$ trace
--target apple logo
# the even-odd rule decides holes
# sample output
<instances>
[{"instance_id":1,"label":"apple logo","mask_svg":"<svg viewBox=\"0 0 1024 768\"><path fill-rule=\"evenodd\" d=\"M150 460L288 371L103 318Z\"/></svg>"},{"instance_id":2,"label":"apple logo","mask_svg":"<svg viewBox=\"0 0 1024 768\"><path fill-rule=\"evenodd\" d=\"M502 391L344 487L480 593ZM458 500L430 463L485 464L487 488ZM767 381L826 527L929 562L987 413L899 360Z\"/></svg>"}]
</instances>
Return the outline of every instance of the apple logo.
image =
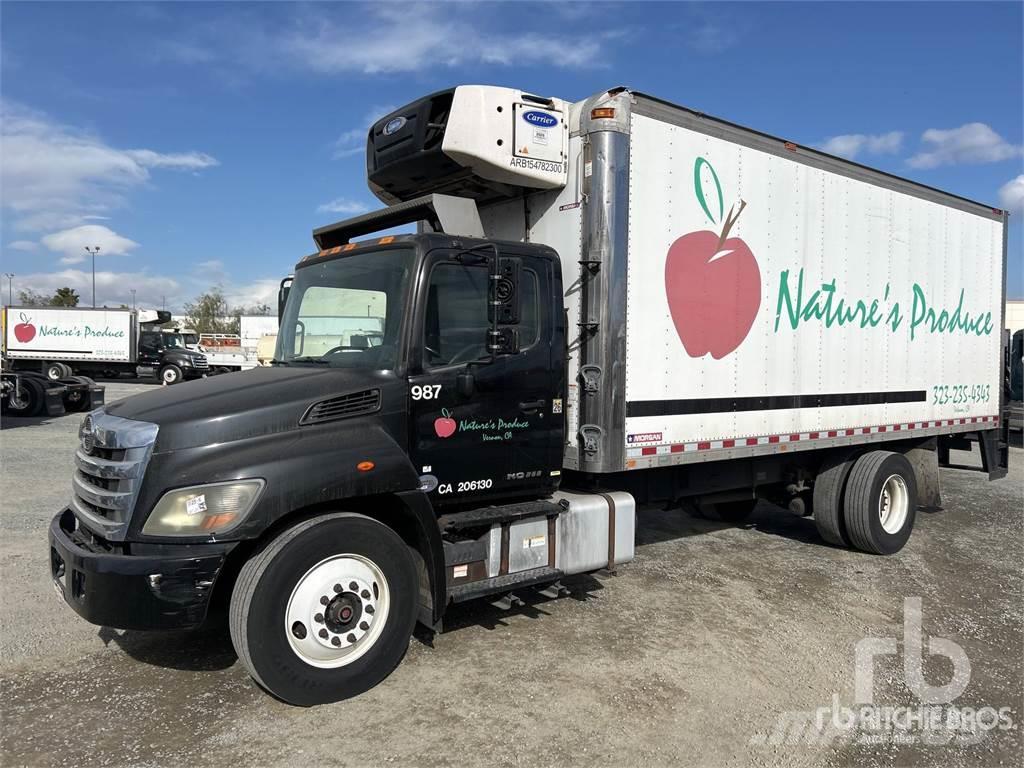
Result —
<instances>
[{"instance_id":1,"label":"apple logo","mask_svg":"<svg viewBox=\"0 0 1024 768\"><path fill-rule=\"evenodd\" d=\"M665 268L665 286L670 313L678 335L687 353L692 357L702 357L710 352L714 359L720 359L735 350L747 336L759 309L761 298L761 277L757 262L748 245L740 238L730 238L729 234L747 204L741 200L737 211L734 205L725 216L722 191L715 171L705 158L698 156L694 168L694 182L697 199L705 213L714 223L723 222L721 233L705 230L692 232L676 239L669 248ZM718 219L711 213L703 188L701 172L706 165L717 192Z\"/></svg>"},{"instance_id":2,"label":"apple logo","mask_svg":"<svg viewBox=\"0 0 1024 768\"><path fill-rule=\"evenodd\" d=\"M440 438L447 438L454 434L457 428L457 423L450 415L448 409L442 409L442 417L435 419L434 424L435 433Z\"/></svg>"},{"instance_id":3,"label":"apple logo","mask_svg":"<svg viewBox=\"0 0 1024 768\"><path fill-rule=\"evenodd\" d=\"M16 325L14 329L15 336L18 342L23 343L28 343L36 336L36 330L35 326L31 324L30 319L24 313L20 313L20 319L22 322Z\"/></svg>"}]
</instances>

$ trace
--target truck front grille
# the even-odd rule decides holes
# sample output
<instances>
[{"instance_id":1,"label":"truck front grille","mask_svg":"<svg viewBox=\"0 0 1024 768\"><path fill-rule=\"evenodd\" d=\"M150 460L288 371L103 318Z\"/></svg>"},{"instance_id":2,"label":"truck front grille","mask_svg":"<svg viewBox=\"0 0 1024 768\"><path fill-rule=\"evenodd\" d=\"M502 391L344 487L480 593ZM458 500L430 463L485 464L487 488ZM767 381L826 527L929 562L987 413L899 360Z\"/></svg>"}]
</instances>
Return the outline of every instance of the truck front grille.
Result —
<instances>
[{"instance_id":1,"label":"truck front grille","mask_svg":"<svg viewBox=\"0 0 1024 768\"><path fill-rule=\"evenodd\" d=\"M208 360L205 356L201 355L197 355L192 358L193 366L195 368L198 370L205 370L209 368Z\"/></svg>"},{"instance_id":2,"label":"truck front grille","mask_svg":"<svg viewBox=\"0 0 1024 768\"><path fill-rule=\"evenodd\" d=\"M80 430L80 444L75 455L76 468L72 480L72 493L71 506L82 525L103 537L115 541L123 541L158 430L158 425L108 415L102 409L87 415Z\"/></svg>"}]
</instances>

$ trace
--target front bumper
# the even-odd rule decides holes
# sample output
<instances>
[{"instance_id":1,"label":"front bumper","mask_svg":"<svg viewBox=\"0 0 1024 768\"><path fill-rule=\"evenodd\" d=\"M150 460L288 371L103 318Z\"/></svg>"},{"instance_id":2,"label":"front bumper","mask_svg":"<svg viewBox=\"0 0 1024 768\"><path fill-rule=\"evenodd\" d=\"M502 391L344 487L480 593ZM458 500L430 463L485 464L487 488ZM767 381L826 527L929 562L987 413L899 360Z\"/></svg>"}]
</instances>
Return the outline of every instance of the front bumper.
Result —
<instances>
[{"instance_id":1,"label":"front bumper","mask_svg":"<svg viewBox=\"0 0 1024 768\"><path fill-rule=\"evenodd\" d=\"M65 509L52 520L49 531L50 569L55 588L73 610L90 623L122 629L146 630L194 628L202 624L206 616L215 581L233 544L171 545L163 547L161 554L124 554L126 547L98 541L79 527L72 512Z\"/></svg>"}]
</instances>

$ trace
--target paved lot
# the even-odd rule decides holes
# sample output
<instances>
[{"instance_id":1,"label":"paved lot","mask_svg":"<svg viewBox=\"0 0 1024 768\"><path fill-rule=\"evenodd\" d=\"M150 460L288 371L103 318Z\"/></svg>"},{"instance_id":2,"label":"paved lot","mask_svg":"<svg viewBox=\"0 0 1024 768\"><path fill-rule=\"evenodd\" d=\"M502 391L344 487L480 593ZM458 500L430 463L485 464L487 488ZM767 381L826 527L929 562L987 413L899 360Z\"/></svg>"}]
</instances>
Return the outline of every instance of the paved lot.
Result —
<instances>
[{"instance_id":1,"label":"paved lot","mask_svg":"<svg viewBox=\"0 0 1024 768\"><path fill-rule=\"evenodd\" d=\"M1013 449L1011 477L991 485L978 473L944 470L945 511L921 516L909 546L896 557L879 558L821 545L810 522L764 504L744 527L730 527L655 509L641 510L637 560L614 577L585 577L571 581L572 596L558 600L530 599L526 608L506 613L487 605L464 607L452 616L448 633L414 640L402 665L384 684L355 700L313 709L289 708L259 691L238 664L225 631L216 628L193 634L124 633L85 624L59 602L47 577L46 525L68 494L78 415L49 420L9 420L1 434L0 534L3 595L0 617L2 765L458 765L1020 765L1023 726L1024 536L1021 506L1024 450ZM924 635L948 638L962 647L970 663L969 685L954 703L962 707L1011 707L1015 730L989 732L974 743L939 746L852 743L842 737L797 738L778 724L799 722L800 713L854 701L854 646L862 638L902 638L906 597L922 599ZM875 704L919 705L907 686L900 657L894 654L876 663ZM952 677L951 662L925 653L926 682L940 686ZM108 401L140 391L148 385L108 382Z\"/></svg>"}]
</instances>

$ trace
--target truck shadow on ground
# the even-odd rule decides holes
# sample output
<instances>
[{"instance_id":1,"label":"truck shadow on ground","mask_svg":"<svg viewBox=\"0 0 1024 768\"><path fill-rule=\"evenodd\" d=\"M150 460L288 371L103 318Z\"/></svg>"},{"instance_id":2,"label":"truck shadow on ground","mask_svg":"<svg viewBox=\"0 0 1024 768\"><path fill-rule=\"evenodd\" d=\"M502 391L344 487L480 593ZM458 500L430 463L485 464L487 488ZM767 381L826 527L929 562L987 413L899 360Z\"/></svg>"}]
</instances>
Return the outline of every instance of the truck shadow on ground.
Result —
<instances>
[{"instance_id":1,"label":"truck shadow on ground","mask_svg":"<svg viewBox=\"0 0 1024 768\"><path fill-rule=\"evenodd\" d=\"M13 417L5 415L0 419L0 431L7 431L19 428L39 426L49 424L61 419L68 415L75 416L83 415L73 413L56 416Z\"/></svg>"},{"instance_id":2,"label":"truck shadow on ground","mask_svg":"<svg viewBox=\"0 0 1024 768\"><path fill-rule=\"evenodd\" d=\"M678 539L707 535L726 529L741 528L790 539L803 543L830 546L821 539L811 517L800 517L783 508L765 501L760 501L747 519L741 522L729 522L707 519L684 508L662 509L646 509L638 512L636 538L637 547Z\"/></svg>"},{"instance_id":3,"label":"truck shadow on ground","mask_svg":"<svg viewBox=\"0 0 1024 768\"><path fill-rule=\"evenodd\" d=\"M105 645L113 644L134 660L153 666L182 671L211 672L227 669L234 665L237 659L226 623L218 622L193 631L153 632L118 630L107 627L100 628L97 634Z\"/></svg>"}]
</instances>

